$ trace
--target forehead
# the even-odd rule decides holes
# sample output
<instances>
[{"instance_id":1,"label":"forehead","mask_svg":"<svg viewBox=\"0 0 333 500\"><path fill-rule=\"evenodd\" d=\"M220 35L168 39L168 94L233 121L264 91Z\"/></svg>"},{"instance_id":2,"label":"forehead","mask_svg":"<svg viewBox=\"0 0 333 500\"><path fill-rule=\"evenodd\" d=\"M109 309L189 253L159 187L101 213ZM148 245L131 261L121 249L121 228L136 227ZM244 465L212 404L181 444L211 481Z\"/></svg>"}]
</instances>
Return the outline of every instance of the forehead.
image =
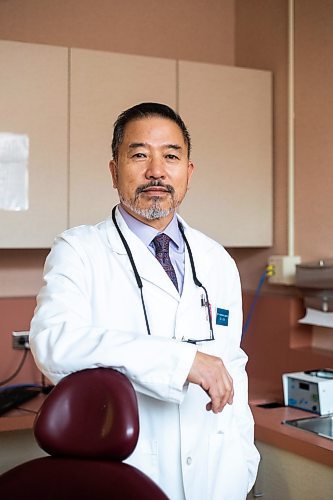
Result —
<instances>
[{"instance_id":1,"label":"forehead","mask_svg":"<svg viewBox=\"0 0 333 500\"><path fill-rule=\"evenodd\" d=\"M124 147L133 142L144 143L154 146L161 146L167 144L177 144L182 147L185 147L185 143L182 131L178 125L173 121L167 118L152 116L144 118L133 120L126 124L124 131L123 143Z\"/></svg>"}]
</instances>

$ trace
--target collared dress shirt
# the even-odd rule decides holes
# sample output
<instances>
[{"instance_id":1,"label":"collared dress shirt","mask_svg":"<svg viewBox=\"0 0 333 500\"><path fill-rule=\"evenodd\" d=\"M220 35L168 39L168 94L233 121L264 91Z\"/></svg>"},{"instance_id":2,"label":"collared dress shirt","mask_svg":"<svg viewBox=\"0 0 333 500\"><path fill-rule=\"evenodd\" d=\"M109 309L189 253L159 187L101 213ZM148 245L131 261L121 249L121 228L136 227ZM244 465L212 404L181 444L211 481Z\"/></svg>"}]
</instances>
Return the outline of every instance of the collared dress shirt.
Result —
<instances>
[{"instance_id":1,"label":"collared dress shirt","mask_svg":"<svg viewBox=\"0 0 333 500\"><path fill-rule=\"evenodd\" d=\"M185 244L178 226L178 221L175 213L173 218L166 228L162 232L168 235L171 239L169 249L170 260L175 270L180 294L181 295L183 288L185 260L184 259L184 250ZM140 221L131 215L120 205L118 207L121 214L130 230L144 243L151 252L155 255L155 248L152 241L160 232L151 226Z\"/></svg>"}]
</instances>

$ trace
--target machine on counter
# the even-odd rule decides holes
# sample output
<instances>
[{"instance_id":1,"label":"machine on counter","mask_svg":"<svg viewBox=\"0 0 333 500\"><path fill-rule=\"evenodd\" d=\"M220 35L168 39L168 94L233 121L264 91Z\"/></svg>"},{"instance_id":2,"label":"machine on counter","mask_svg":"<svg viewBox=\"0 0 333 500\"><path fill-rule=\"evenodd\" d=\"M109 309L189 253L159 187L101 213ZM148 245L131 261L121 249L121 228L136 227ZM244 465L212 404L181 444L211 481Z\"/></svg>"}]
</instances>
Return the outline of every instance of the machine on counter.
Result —
<instances>
[{"instance_id":1,"label":"machine on counter","mask_svg":"<svg viewBox=\"0 0 333 500\"><path fill-rule=\"evenodd\" d=\"M333 413L333 369L317 369L300 372L288 373L282 375L284 398L285 405L313 412L322 415Z\"/></svg>"}]
</instances>

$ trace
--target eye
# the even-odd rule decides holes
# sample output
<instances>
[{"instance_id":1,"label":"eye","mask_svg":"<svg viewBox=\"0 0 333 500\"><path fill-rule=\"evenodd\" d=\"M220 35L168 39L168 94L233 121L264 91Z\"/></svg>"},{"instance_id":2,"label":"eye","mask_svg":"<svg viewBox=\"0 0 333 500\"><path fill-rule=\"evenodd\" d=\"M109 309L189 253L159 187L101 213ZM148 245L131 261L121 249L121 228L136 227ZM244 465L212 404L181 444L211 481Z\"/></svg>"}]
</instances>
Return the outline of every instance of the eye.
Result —
<instances>
[{"instance_id":1,"label":"eye","mask_svg":"<svg viewBox=\"0 0 333 500\"><path fill-rule=\"evenodd\" d=\"M167 159L174 160L179 160L179 157L176 155L169 153L171 154L167 154L166 157Z\"/></svg>"},{"instance_id":2,"label":"eye","mask_svg":"<svg viewBox=\"0 0 333 500\"><path fill-rule=\"evenodd\" d=\"M145 158L148 156L144 153L140 152L136 153L132 156L132 158L136 158L140 159Z\"/></svg>"}]
</instances>

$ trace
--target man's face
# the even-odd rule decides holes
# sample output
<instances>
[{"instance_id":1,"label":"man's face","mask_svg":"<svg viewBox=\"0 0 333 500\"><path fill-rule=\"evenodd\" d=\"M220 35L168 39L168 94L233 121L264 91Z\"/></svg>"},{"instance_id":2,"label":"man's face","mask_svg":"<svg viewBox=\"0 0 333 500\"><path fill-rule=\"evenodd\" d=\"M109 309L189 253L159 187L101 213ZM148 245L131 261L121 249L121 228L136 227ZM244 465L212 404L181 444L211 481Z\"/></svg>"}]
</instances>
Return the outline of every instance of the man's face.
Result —
<instances>
[{"instance_id":1,"label":"man's face","mask_svg":"<svg viewBox=\"0 0 333 500\"><path fill-rule=\"evenodd\" d=\"M171 120L160 117L150 117L129 122L125 128L123 141L119 148L118 159L110 161L110 168L114 186L118 191L121 203L128 212L138 219L155 227L159 228L168 224L172 218L175 210L180 204L185 196L193 169L193 164L188 158L188 153L181 129Z\"/></svg>"}]
</instances>

